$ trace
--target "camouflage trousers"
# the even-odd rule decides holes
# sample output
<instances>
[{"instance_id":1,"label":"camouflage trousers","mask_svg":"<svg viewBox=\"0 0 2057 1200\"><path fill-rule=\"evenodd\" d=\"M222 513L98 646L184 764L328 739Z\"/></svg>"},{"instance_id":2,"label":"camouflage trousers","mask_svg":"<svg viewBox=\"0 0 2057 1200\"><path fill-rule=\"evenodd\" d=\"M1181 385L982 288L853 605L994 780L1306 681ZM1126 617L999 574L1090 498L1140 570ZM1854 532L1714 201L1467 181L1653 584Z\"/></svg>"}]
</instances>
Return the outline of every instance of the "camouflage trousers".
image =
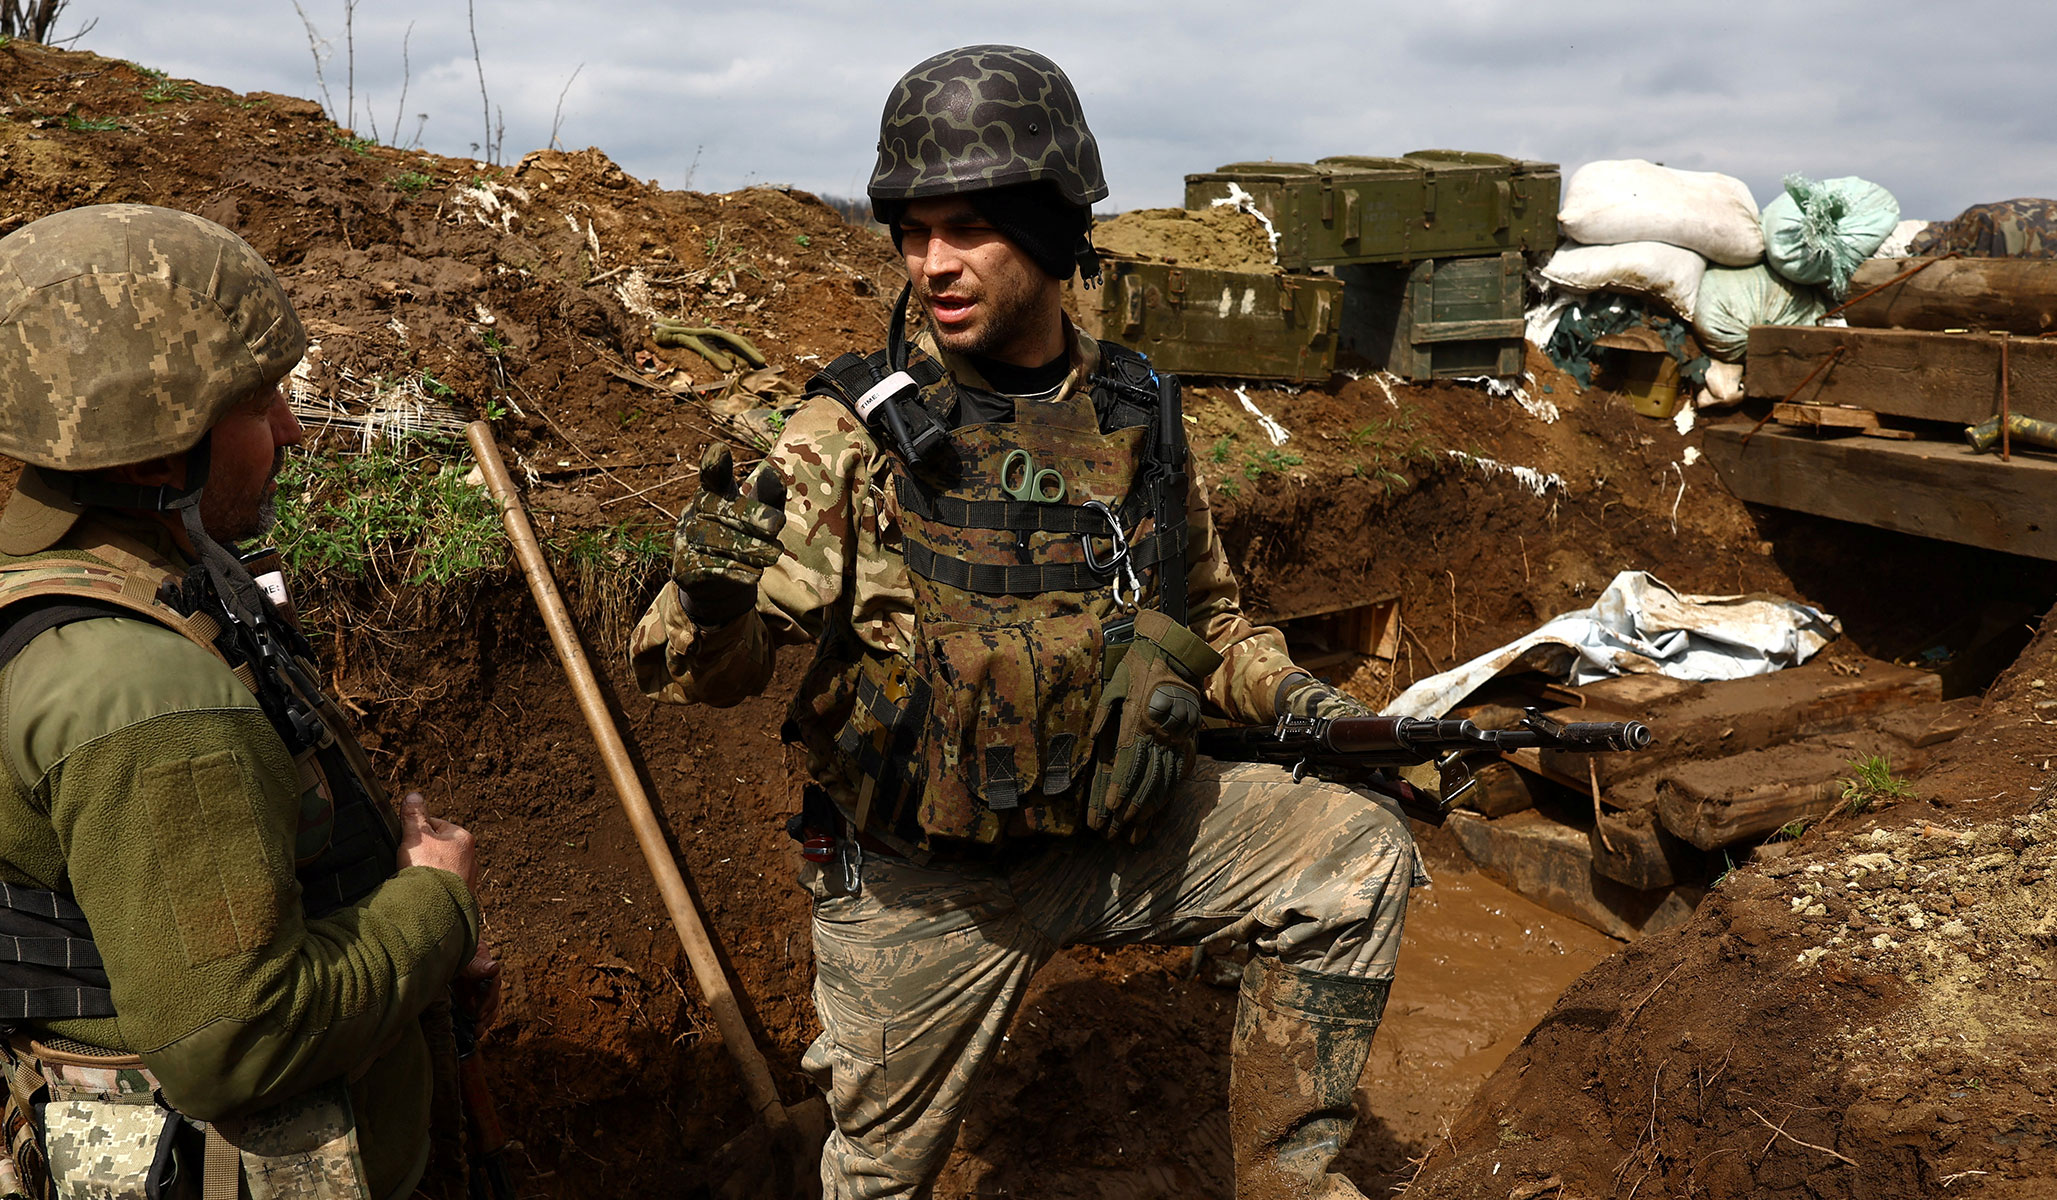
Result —
<instances>
[{"instance_id":1,"label":"camouflage trousers","mask_svg":"<svg viewBox=\"0 0 2057 1200\"><path fill-rule=\"evenodd\" d=\"M1078 836L1013 860L939 862L921 866L890 856L863 855L860 888L852 895L838 865L803 864L801 882L814 897L813 931L817 970L814 998L824 1027L802 1064L826 1095L834 1119L821 1163L825 1199L927 1196L948 1155L981 1070L1006 1030L1033 973L1065 945L1249 945L1307 971L1391 980L1394 972L1410 886L1428 881L1402 816L1367 795L1312 779L1296 784L1282 768L1201 760L1139 847Z\"/></svg>"}]
</instances>

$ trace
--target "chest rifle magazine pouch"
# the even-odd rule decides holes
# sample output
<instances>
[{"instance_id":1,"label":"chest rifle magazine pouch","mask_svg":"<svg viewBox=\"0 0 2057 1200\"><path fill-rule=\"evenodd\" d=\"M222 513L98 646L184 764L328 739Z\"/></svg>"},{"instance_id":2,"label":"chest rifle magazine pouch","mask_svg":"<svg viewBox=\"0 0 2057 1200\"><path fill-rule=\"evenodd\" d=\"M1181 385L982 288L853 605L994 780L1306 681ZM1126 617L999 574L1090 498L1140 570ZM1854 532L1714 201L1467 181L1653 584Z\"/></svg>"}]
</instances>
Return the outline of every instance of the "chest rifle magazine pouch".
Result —
<instances>
[{"instance_id":1,"label":"chest rifle magazine pouch","mask_svg":"<svg viewBox=\"0 0 2057 1200\"><path fill-rule=\"evenodd\" d=\"M1098 702L1105 633L1091 612L1076 609L1019 623L993 625L940 621L924 628L924 645L933 687L927 747L927 786L920 815L923 827L932 834L992 841L1014 809L1030 808L1028 825L1039 832L1064 833L1070 828L1045 828L1051 819L1070 827L1071 815L1043 802L1069 793L1090 762L1091 745L1085 735Z\"/></svg>"}]
</instances>

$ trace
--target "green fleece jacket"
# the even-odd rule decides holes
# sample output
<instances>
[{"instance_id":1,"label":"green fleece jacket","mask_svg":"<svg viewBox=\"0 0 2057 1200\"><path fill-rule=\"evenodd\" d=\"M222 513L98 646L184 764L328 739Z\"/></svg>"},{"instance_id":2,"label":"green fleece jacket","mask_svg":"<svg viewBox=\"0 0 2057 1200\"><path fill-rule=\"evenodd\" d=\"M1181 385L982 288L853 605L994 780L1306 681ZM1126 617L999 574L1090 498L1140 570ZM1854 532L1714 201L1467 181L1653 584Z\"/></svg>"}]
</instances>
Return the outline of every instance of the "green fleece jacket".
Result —
<instances>
[{"instance_id":1,"label":"green fleece jacket","mask_svg":"<svg viewBox=\"0 0 2057 1200\"><path fill-rule=\"evenodd\" d=\"M50 1033L142 1055L172 1105L201 1120L267 1106L341 1076L348 1079L373 1197L411 1192L427 1159L431 1063L418 1018L475 950L480 920L475 902L457 875L424 866L401 870L361 902L315 921L305 918L294 873L302 794L294 762L250 694L216 657L169 629L141 620L105 617L62 627L37 636L0 674L0 880L69 893L85 913L109 976L117 1017L47 1023Z\"/></svg>"}]
</instances>

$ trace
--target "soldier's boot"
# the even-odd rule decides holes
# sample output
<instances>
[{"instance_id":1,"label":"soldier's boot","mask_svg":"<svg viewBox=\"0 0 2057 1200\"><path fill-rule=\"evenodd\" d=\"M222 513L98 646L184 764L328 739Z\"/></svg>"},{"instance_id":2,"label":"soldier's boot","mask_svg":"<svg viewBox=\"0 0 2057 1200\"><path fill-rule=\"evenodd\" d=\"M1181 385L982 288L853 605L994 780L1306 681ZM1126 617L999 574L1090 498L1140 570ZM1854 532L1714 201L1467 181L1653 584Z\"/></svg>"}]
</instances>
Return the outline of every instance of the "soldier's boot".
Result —
<instances>
[{"instance_id":1,"label":"soldier's boot","mask_svg":"<svg viewBox=\"0 0 2057 1200\"><path fill-rule=\"evenodd\" d=\"M1236 1200L1364 1200L1360 1189L1329 1168L1355 1128L1354 1092L1387 1000L1391 982L1312 972L1261 954L1250 959L1243 976L1232 1046L1229 1100Z\"/></svg>"}]
</instances>

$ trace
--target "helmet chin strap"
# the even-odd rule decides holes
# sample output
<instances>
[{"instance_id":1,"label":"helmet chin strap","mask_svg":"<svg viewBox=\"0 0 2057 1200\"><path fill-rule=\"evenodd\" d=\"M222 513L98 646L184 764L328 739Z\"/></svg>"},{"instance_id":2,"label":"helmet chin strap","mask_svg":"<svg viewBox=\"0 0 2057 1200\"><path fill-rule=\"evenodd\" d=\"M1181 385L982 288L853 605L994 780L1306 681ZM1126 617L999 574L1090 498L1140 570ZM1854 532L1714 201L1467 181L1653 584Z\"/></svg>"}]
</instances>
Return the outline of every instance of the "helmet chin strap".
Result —
<instances>
[{"instance_id":1,"label":"helmet chin strap","mask_svg":"<svg viewBox=\"0 0 2057 1200\"><path fill-rule=\"evenodd\" d=\"M201 517L200 504L210 469L211 438L204 438L187 453L187 486L164 506L162 510L176 513L199 562L225 606L236 617L254 625L261 625L265 620L261 589L247 568L232 551L215 540L206 529Z\"/></svg>"}]
</instances>

